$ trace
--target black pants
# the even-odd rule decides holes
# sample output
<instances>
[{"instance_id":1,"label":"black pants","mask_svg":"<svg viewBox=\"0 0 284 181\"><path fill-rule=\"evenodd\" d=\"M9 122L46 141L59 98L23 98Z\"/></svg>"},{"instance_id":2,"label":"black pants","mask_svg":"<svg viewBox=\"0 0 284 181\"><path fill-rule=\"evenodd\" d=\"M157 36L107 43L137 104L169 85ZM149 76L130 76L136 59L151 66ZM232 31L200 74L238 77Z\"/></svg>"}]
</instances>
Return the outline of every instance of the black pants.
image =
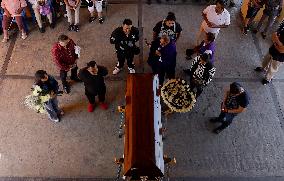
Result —
<instances>
[{"instance_id":1,"label":"black pants","mask_svg":"<svg viewBox=\"0 0 284 181\"><path fill-rule=\"evenodd\" d=\"M105 100L105 92L101 93L95 95L87 92L88 91L85 91L85 95L86 95L90 104L95 104L95 97L98 96L99 100L99 102L104 102Z\"/></svg>"},{"instance_id":2,"label":"black pants","mask_svg":"<svg viewBox=\"0 0 284 181\"><path fill-rule=\"evenodd\" d=\"M134 59L134 53L130 52L127 53L118 51L117 54L118 61L117 68L121 69L124 65L125 61L126 58L127 62L128 68L134 68L133 57Z\"/></svg>"},{"instance_id":3,"label":"black pants","mask_svg":"<svg viewBox=\"0 0 284 181\"><path fill-rule=\"evenodd\" d=\"M192 76L190 79L190 89L192 90L196 89L195 93L196 91L196 98L200 96L203 91L204 86L201 85L195 81L194 82L194 78Z\"/></svg>"},{"instance_id":4,"label":"black pants","mask_svg":"<svg viewBox=\"0 0 284 181\"><path fill-rule=\"evenodd\" d=\"M68 71L62 70L60 70L60 76L62 83L63 87L68 87L69 85L67 81L67 75ZM73 79L76 79L77 77L77 72L78 68L77 66L71 69L71 78L70 76L71 80Z\"/></svg>"},{"instance_id":5,"label":"black pants","mask_svg":"<svg viewBox=\"0 0 284 181\"><path fill-rule=\"evenodd\" d=\"M232 122L234 118L237 114L229 113L221 112L219 116L216 120L216 122L221 122L222 124L218 127L214 130L219 130L221 131L228 127Z\"/></svg>"},{"instance_id":6,"label":"black pants","mask_svg":"<svg viewBox=\"0 0 284 181\"><path fill-rule=\"evenodd\" d=\"M160 66L159 64L157 71L158 69L159 83L161 85L163 85L165 79L165 75L168 79L174 79L175 77L175 66L165 66L160 64Z\"/></svg>"}]
</instances>

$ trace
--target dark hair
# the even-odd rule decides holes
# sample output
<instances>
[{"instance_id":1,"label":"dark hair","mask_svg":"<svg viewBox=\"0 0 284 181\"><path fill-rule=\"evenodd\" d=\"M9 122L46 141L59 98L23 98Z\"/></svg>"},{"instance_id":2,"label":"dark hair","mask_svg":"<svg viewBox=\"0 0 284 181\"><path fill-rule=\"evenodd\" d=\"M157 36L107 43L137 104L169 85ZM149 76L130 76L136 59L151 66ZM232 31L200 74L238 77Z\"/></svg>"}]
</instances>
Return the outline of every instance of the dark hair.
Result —
<instances>
[{"instance_id":1,"label":"dark hair","mask_svg":"<svg viewBox=\"0 0 284 181\"><path fill-rule=\"evenodd\" d=\"M166 18L166 21L176 21L176 18L174 13L172 12L168 12L168 14Z\"/></svg>"},{"instance_id":2,"label":"dark hair","mask_svg":"<svg viewBox=\"0 0 284 181\"><path fill-rule=\"evenodd\" d=\"M234 82L230 84L230 93L234 94L238 94L241 93L242 89L242 87L238 82Z\"/></svg>"},{"instance_id":3,"label":"dark hair","mask_svg":"<svg viewBox=\"0 0 284 181\"><path fill-rule=\"evenodd\" d=\"M225 1L223 0L217 0L216 3L217 4L218 3L224 7L225 5Z\"/></svg>"},{"instance_id":4,"label":"dark hair","mask_svg":"<svg viewBox=\"0 0 284 181\"><path fill-rule=\"evenodd\" d=\"M200 58L207 63L210 63L211 55L206 53L204 53L200 55Z\"/></svg>"},{"instance_id":5,"label":"dark hair","mask_svg":"<svg viewBox=\"0 0 284 181\"><path fill-rule=\"evenodd\" d=\"M48 73L46 71L42 70L38 70L37 72L36 70L35 77L35 82L38 83L42 81L40 80L46 77L44 76Z\"/></svg>"},{"instance_id":6,"label":"dark hair","mask_svg":"<svg viewBox=\"0 0 284 181\"><path fill-rule=\"evenodd\" d=\"M284 33L280 33L279 37L278 35L279 40L283 45L284 43Z\"/></svg>"},{"instance_id":7,"label":"dark hair","mask_svg":"<svg viewBox=\"0 0 284 181\"><path fill-rule=\"evenodd\" d=\"M208 41L213 42L215 39L215 34L214 34L210 32L209 32L207 33L206 33L208 40Z\"/></svg>"},{"instance_id":8,"label":"dark hair","mask_svg":"<svg viewBox=\"0 0 284 181\"><path fill-rule=\"evenodd\" d=\"M132 25L132 20L128 19L124 19L123 24L124 25L129 25L127 26Z\"/></svg>"},{"instance_id":9,"label":"dark hair","mask_svg":"<svg viewBox=\"0 0 284 181\"><path fill-rule=\"evenodd\" d=\"M87 67L89 68L90 67L95 67L96 66L96 62L95 61L91 61L87 63Z\"/></svg>"},{"instance_id":10,"label":"dark hair","mask_svg":"<svg viewBox=\"0 0 284 181\"><path fill-rule=\"evenodd\" d=\"M65 41L69 39L70 38L66 35L62 34L58 37L58 41Z\"/></svg>"}]
</instances>

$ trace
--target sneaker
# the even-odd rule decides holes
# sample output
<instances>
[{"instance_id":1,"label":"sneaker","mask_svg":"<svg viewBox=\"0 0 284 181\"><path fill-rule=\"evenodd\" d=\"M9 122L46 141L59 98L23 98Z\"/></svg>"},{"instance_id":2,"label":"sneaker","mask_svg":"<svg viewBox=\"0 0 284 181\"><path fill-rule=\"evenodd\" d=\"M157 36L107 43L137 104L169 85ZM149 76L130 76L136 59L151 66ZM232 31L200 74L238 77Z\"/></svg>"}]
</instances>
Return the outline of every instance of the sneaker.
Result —
<instances>
[{"instance_id":1,"label":"sneaker","mask_svg":"<svg viewBox=\"0 0 284 181\"><path fill-rule=\"evenodd\" d=\"M130 68L128 67L129 72L130 74L134 74L135 73L135 69L134 68Z\"/></svg>"},{"instance_id":2,"label":"sneaker","mask_svg":"<svg viewBox=\"0 0 284 181\"><path fill-rule=\"evenodd\" d=\"M9 39L4 37L2 41L2 43L7 43Z\"/></svg>"},{"instance_id":3,"label":"sneaker","mask_svg":"<svg viewBox=\"0 0 284 181\"><path fill-rule=\"evenodd\" d=\"M104 110L107 110L108 109L108 105L105 103L100 103L100 108Z\"/></svg>"},{"instance_id":4,"label":"sneaker","mask_svg":"<svg viewBox=\"0 0 284 181\"><path fill-rule=\"evenodd\" d=\"M67 94L71 93L69 92L71 91L69 86L64 86L66 87L63 87L64 92Z\"/></svg>"},{"instance_id":5,"label":"sneaker","mask_svg":"<svg viewBox=\"0 0 284 181\"><path fill-rule=\"evenodd\" d=\"M55 23L51 23L50 26L51 29L54 29L55 27Z\"/></svg>"},{"instance_id":6,"label":"sneaker","mask_svg":"<svg viewBox=\"0 0 284 181\"><path fill-rule=\"evenodd\" d=\"M95 104L92 104L88 103L88 112L93 112L95 107Z\"/></svg>"},{"instance_id":7,"label":"sneaker","mask_svg":"<svg viewBox=\"0 0 284 181\"><path fill-rule=\"evenodd\" d=\"M209 120L211 123L215 123L219 121L217 118L212 118Z\"/></svg>"},{"instance_id":8,"label":"sneaker","mask_svg":"<svg viewBox=\"0 0 284 181\"><path fill-rule=\"evenodd\" d=\"M68 31L73 31L74 29L74 25L72 23L70 26L69 24Z\"/></svg>"},{"instance_id":9,"label":"sneaker","mask_svg":"<svg viewBox=\"0 0 284 181\"><path fill-rule=\"evenodd\" d=\"M101 17L98 19L100 24L103 24L104 20L104 19L105 18Z\"/></svg>"},{"instance_id":10,"label":"sneaker","mask_svg":"<svg viewBox=\"0 0 284 181\"><path fill-rule=\"evenodd\" d=\"M267 36L265 32L261 32L261 35L263 39L266 39L266 35Z\"/></svg>"},{"instance_id":11,"label":"sneaker","mask_svg":"<svg viewBox=\"0 0 284 181\"><path fill-rule=\"evenodd\" d=\"M254 29L252 32L255 34L259 33L258 32L258 30Z\"/></svg>"},{"instance_id":12,"label":"sneaker","mask_svg":"<svg viewBox=\"0 0 284 181\"><path fill-rule=\"evenodd\" d=\"M218 134L222 131L218 129L214 129L212 132L216 134Z\"/></svg>"},{"instance_id":13,"label":"sneaker","mask_svg":"<svg viewBox=\"0 0 284 181\"><path fill-rule=\"evenodd\" d=\"M77 32L79 31L79 26L78 25L74 25L74 31Z\"/></svg>"},{"instance_id":14,"label":"sneaker","mask_svg":"<svg viewBox=\"0 0 284 181\"><path fill-rule=\"evenodd\" d=\"M249 31L248 27L244 27L243 30L243 34L246 35L247 35L248 31Z\"/></svg>"},{"instance_id":15,"label":"sneaker","mask_svg":"<svg viewBox=\"0 0 284 181\"><path fill-rule=\"evenodd\" d=\"M71 77L70 79L76 82L82 82L82 80L77 77Z\"/></svg>"},{"instance_id":16,"label":"sneaker","mask_svg":"<svg viewBox=\"0 0 284 181\"><path fill-rule=\"evenodd\" d=\"M96 17L89 17L89 23L91 23L95 21Z\"/></svg>"},{"instance_id":17,"label":"sneaker","mask_svg":"<svg viewBox=\"0 0 284 181\"><path fill-rule=\"evenodd\" d=\"M263 70L263 68L261 67L256 67L254 70L257 72L262 72Z\"/></svg>"},{"instance_id":18,"label":"sneaker","mask_svg":"<svg viewBox=\"0 0 284 181\"><path fill-rule=\"evenodd\" d=\"M269 84L271 82L265 79L262 79L262 84L265 85Z\"/></svg>"},{"instance_id":19,"label":"sneaker","mask_svg":"<svg viewBox=\"0 0 284 181\"><path fill-rule=\"evenodd\" d=\"M59 122L60 121L58 117L57 119L50 119L54 122Z\"/></svg>"},{"instance_id":20,"label":"sneaker","mask_svg":"<svg viewBox=\"0 0 284 181\"><path fill-rule=\"evenodd\" d=\"M119 73L120 71L120 69L116 67L115 68L113 71L113 75L115 75Z\"/></svg>"},{"instance_id":21,"label":"sneaker","mask_svg":"<svg viewBox=\"0 0 284 181\"><path fill-rule=\"evenodd\" d=\"M25 33L23 33L21 37L24 41L27 37L27 34Z\"/></svg>"},{"instance_id":22,"label":"sneaker","mask_svg":"<svg viewBox=\"0 0 284 181\"><path fill-rule=\"evenodd\" d=\"M40 30L39 31L42 33L46 32L45 31L45 28L43 27L38 29Z\"/></svg>"}]
</instances>

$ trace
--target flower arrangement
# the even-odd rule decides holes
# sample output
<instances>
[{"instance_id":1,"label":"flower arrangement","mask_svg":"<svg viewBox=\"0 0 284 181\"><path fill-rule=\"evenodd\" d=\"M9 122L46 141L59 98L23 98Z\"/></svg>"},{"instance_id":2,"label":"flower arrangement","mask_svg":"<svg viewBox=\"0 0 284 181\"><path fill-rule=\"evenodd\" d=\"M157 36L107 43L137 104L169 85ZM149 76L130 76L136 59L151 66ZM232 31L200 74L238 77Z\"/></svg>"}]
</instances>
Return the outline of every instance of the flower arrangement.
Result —
<instances>
[{"instance_id":1,"label":"flower arrangement","mask_svg":"<svg viewBox=\"0 0 284 181\"><path fill-rule=\"evenodd\" d=\"M36 85L32 88L32 94L25 97L24 104L24 105L30 109L34 110L38 113L46 113L46 111L44 105L45 102L50 101L48 100L52 97L49 96L51 95L41 89L40 86Z\"/></svg>"},{"instance_id":2,"label":"flower arrangement","mask_svg":"<svg viewBox=\"0 0 284 181\"><path fill-rule=\"evenodd\" d=\"M190 89L189 85L187 84L185 80L177 79L170 79L166 84L165 83L161 89L161 95L166 105L173 111L182 113L190 111L192 109L196 102L195 95Z\"/></svg>"}]
</instances>

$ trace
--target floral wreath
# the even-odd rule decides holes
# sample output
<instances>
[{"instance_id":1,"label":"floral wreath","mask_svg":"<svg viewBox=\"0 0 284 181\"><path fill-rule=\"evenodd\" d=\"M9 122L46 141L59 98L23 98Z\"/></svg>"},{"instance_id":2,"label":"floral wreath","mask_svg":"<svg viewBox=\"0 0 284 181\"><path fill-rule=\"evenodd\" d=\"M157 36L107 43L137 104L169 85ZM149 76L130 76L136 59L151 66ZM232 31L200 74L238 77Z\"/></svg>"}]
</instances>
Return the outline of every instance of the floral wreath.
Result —
<instances>
[{"instance_id":1,"label":"floral wreath","mask_svg":"<svg viewBox=\"0 0 284 181\"><path fill-rule=\"evenodd\" d=\"M50 95L42 90L39 85L35 85L32 89L32 94L29 95L25 97L24 101L24 105L30 109L31 109L37 112L38 113L47 113L45 109L45 103L51 99Z\"/></svg>"},{"instance_id":2,"label":"floral wreath","mask_svg":"<svg viewBox=\"0 0 284 181\"><path fill-rule=\"evenodd\" d=\"M191 91L189 86L186 82L185 80L179 79L172 79L165 83L161 89L161 95L166 105L173 111L182 113L189 112L194 106L196 101L195 96L195 94Z\"/></svg>"}]
</instances>

